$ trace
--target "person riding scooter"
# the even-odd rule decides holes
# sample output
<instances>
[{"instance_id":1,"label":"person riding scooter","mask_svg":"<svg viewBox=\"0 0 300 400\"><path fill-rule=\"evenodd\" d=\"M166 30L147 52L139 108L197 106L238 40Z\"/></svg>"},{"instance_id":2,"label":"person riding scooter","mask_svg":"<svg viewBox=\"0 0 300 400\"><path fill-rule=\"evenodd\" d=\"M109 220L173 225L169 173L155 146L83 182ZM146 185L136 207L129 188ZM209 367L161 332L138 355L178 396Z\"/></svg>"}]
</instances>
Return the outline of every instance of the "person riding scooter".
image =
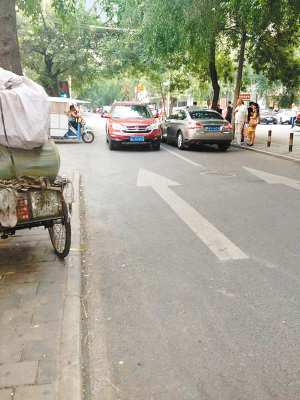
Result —
<instances>
[{"instance_id":1,"label":"person riding scooter","mask_svg":"<svg viewBox=\"0 0 300 400\"><path fill-rule=\"evenodd\" d=\"M78 113L74 105L72 105L71 104L70 109L68 112L68 120L71 125L77 130L78 126L78 122L76 120L77 116L78 118Z\"/></svg>"}]
</instances>

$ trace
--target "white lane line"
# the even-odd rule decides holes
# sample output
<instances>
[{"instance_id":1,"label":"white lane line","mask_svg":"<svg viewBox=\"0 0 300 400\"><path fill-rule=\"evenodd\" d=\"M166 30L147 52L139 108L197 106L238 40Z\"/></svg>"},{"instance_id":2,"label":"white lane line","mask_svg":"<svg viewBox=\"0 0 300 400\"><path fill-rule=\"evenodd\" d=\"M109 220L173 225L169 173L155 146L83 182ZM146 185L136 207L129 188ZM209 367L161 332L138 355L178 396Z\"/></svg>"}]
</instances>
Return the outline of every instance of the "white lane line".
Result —
<instances>
[{"instance_id":1,"label":"white lane line","mask_svg":"<svg viewBox=\"0 0 300 400\"><path fill-rule=\"evenodd\" d=\"M169 186L177 186L179 184L164 177L146 170L140 168L137 183L138 188L139 187L151 186L156 192L173 210L208 247L217 257L221 261L232 260L246 259L249 257L197 211L190 205L173 191Z\"/></svg>"},{"instance_id":2,"label":"white lane line","mask_svg":"<svg viewBox=\"0 0 300 400\"><path fill-rule=\"evenodd\" d=\"M170 150L163 146L161 146L161 148L170 153L187 162L194 166L201 167L201 165L191 160L190 160L187 158L171 150Z\"/></svg>"}]
</instances>

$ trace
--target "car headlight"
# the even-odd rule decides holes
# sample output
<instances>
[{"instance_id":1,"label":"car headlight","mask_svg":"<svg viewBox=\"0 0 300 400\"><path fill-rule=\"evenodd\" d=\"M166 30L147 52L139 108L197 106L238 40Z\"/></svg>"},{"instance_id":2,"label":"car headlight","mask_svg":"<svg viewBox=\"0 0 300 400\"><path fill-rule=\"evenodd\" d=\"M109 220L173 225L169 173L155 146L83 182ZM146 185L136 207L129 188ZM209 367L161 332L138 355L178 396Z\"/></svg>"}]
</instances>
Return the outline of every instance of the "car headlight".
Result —
<instances>
[{"instance_id":1,"label":"car headlight","mask_svg":"<svg viewBox=\"0 0 300 400\"><path fill-rule=\"evenodd\" d=\"M149 129L154 130L159 129L158 123L154 123L150 125L149 128Z\"/></svg>"},{"instance_id":2,"label":"car headlight","mask_svg":"<svg viewBox=\"0 0 300 400\"><path fill-rule=\"evenodd\" d=\"M112 129L116 131L124 131L126 130L124 126L122 124L118 123L112 123Z\"/></svg>"}]
</instances>

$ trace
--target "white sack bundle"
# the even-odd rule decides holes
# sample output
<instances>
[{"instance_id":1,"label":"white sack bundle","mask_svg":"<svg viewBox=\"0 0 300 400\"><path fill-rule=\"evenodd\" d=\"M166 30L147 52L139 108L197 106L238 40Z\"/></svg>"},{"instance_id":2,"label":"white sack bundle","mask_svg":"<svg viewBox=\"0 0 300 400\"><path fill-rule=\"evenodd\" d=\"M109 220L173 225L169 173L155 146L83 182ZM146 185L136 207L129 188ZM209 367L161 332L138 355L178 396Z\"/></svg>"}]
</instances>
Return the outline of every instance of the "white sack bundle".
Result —
<instances>
[{"instance_id":1,"label":"white sack bundle","mask_svg":"<svg viewBox=\"0 0 300 400\"><path fill-rule=\"evenodd\" d=\"M9 71L0 68L0 101L2 105L4 123L7 136L6 139L1 112L0 113L0 144L14 148L25 149L32 149L44 145L48 141L50 130L50 113L48 97L43 88L38 84L23 76L19 76Z\"/></svg>"},{"instance_id":2,"label":"white sack bundle","mask_svg":"<svg viewBox=\"0 0 300 400\"><path fill-rule=\"evenodd\" d=\"M4 188L0 187L0 224L4 227L10 227L12 228L16 226L17 222L17 199L18 195L16 191L12 188Z\"/></svg>"}]
</instances>

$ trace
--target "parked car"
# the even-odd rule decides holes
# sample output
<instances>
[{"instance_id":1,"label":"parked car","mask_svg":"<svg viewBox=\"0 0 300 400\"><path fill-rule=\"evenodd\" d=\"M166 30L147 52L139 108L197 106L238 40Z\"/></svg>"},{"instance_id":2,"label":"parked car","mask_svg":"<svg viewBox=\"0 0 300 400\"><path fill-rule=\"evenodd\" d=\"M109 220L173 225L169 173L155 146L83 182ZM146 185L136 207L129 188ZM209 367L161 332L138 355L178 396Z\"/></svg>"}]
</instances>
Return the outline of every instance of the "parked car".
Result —
<instances>
[{"instance_id":1,"label":"parked car","mask_svg":"<svg viewBox=\"0 0 300 400\"><path fill-rule=\"evenodd\" d=\"M261 110L260 112L259 121L258 121L259 123L272 124L277 124L277 117L275 112L271 110Z\"/></svg>"},{"instance_id":2,"label":"parked car","mask_svg":"<svg viewBox=\"0 0 300 400\"><path fill-rule=\"evenodd\" d=\"M191 145L195 144L199 145L206 144L217 144L220 151L226 151L230 146L233 136L232 125L227 121L217 112L213 110L205 110L200 107L186 107L188 108L173 112L169 118L162 123L162 142L174 142L180 150L186 149Z\"/></svg>"},{"instance_id":3,"label":"parked car","mask_svg":"<svg viewBox=\"0 0 300 400\"><path fill-rule=\"evenodd\" d=\"M290 124L290 122L292 115L292 111L288 109L282 109L280 110L279 110L276 116L277 118L278 123L283 124Z\"/></svg>"},{"instance_id":4,"label":"parked car","mask_svg":"<svg viewBox=\"0 0 300 400\"><path fill-rule=\"evenodd\" d=\"M109 149L112 150L122 146L131 145L151 145L154 150L160 150L161 134L161 129L152 114L148 106L145 104L134 102L115 102L112 107L109 117L107 120L106 131L106 140L109 145Z\"/></svg>"}]
</instances>

